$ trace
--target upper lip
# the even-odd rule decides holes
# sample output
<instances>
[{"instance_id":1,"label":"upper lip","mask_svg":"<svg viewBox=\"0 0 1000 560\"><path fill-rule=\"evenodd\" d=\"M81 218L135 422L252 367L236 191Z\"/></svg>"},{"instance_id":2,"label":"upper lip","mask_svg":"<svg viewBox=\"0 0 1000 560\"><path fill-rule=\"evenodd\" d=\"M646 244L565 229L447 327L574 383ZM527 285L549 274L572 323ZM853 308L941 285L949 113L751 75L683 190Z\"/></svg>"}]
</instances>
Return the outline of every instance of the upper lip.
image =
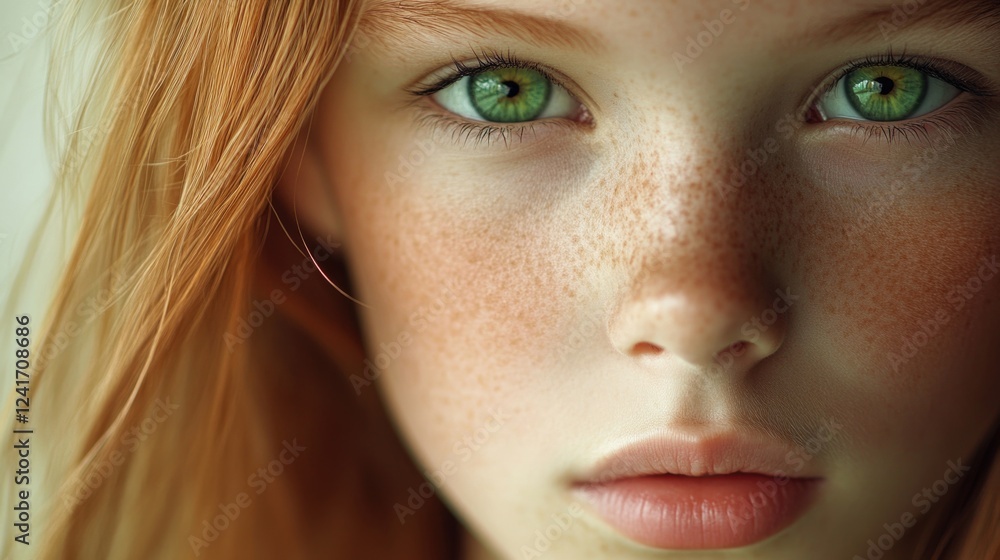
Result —
<instances>
[{"instance_id":1,"label":"upper lip","mask_svg":"<svg viewBox=\"0 0 1000 560\"><path fill-rule=\"evenodd\" d=\"M806 450L779 440L758 435L726 431L710 433L689 434L674 432L645 439L623 446L601 460L581 477L582 484L600 484L627 478L668 474L690 476L704 476L746 473L793 478L819 478L817 461Z\"/></svg>"}]
</instances>

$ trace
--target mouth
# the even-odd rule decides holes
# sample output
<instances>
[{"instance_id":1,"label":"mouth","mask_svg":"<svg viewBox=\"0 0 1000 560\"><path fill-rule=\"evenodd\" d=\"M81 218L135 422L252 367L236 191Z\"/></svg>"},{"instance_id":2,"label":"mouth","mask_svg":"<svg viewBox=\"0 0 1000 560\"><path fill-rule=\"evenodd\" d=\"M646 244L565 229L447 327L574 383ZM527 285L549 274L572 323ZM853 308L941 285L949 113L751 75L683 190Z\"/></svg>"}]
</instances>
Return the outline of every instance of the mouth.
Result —
<instances>
[{"instance_id":1,"label":"mouth","mask_svg":"<svg viewBox=\"0 0 1000 560\"><path fill-rule=\"evenodd\" d=\"M661 549L717 549L747 546L777 534L803 516L816 499L823 480L810 456L800 449L771 439L739 436L727 433L710 437L670 436L644 440L613 453L580 478L573 486L573 493L592 508L597 515L623 535L640 544Z\"/></svg>"}]
</instances>

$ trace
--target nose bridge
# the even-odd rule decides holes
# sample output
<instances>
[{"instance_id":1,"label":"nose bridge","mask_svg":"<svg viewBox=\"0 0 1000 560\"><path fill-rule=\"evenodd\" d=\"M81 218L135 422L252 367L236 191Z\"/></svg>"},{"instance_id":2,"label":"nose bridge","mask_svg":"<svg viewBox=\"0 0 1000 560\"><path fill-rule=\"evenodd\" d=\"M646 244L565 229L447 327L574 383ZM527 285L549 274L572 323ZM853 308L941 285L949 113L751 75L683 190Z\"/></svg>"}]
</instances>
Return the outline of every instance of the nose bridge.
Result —
<instances>
[{"instance_id":1,"label":"nose bridge","mask_svg":"<svg viewBox=\"0 0 1000 560\"><path fill-rule=\"evenodd\" d=\"M632 283L645 278L655 280L684 262L688 271L711 271L712 283L731 284L750 269L760 266L754 231L761 218L751 199L753 186L748 184L738 189L733 186L740 145L737 139L717 132L727 126L721 122L714 126L702 118L692 116L672 123L671 134L660 134L661 126L656 126L654 133L636 144L631 160L615 189L638 192L634 197L637 207L631 214L640 216L640 228L646 241L631 248L638 253L630 260L641 265ZM682 284L693 282L695 277L679 276L675 281Z\"/></svg>"}]
</instances>

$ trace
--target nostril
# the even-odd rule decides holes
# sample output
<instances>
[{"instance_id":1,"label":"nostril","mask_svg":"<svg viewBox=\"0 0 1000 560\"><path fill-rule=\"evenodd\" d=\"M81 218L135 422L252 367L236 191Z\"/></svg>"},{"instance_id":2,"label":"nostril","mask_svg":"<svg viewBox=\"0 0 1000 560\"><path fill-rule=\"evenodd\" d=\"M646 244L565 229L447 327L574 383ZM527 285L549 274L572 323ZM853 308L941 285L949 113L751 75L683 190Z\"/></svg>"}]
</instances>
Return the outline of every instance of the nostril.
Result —
<instances>
[{"instance_id":1,"label":"nostril","mask_svg":"<svg viewBox=\"0 0 1000 560\"><path fill-rule=\"evenodd\" d=\"M739 341L729 346L725 351L729 351L728 352L738 356L742 354L745 350L747 345L747 341Z\"/></svg>"},{"instance_id":2,"label":"nostril","mask_svg":"<svg viewBox=\"0 0 1000 560\"><path fill-rule=\"evenodd\" d=\"M741 340L730 345L716 354L714 358L716 363L721 364L727 367L731 365L737 360L746 354L750 347L750 343L746 341Z\"/></svg>"},{"instance_id":3,"label":"nostril","mask_svg":"<svg viewBox=\"0 0 1000 560\"><path fill-rule=\"evenodd\" d=\"M633 355L658 355L664 352L663 347L647 342L639 342L633 346L632 351Z\"/></svg>"}]
</instances>

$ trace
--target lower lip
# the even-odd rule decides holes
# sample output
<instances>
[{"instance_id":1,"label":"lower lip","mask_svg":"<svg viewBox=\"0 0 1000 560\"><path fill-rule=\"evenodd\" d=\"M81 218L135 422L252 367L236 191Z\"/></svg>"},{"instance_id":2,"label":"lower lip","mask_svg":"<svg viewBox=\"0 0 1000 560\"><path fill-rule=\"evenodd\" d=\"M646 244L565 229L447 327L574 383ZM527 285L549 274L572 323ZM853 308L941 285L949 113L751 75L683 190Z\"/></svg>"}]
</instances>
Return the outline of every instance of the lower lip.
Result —
<instances>
[{"instance_id":1,"label":"lower lip","mask_svg":"<svg viewBox=\"0 0 1000 560\"><path fill-rule=\"evenodd\" d=\"M676 475L660 475L621 479L609 483L580 486L578 494L593 506L597 514L627 537L646 546L664 549L714 549L747 546L776 534L802 516L815 499L820 479L788 478L742 473L696 477Z\"/></svg>"}]
</instances>

